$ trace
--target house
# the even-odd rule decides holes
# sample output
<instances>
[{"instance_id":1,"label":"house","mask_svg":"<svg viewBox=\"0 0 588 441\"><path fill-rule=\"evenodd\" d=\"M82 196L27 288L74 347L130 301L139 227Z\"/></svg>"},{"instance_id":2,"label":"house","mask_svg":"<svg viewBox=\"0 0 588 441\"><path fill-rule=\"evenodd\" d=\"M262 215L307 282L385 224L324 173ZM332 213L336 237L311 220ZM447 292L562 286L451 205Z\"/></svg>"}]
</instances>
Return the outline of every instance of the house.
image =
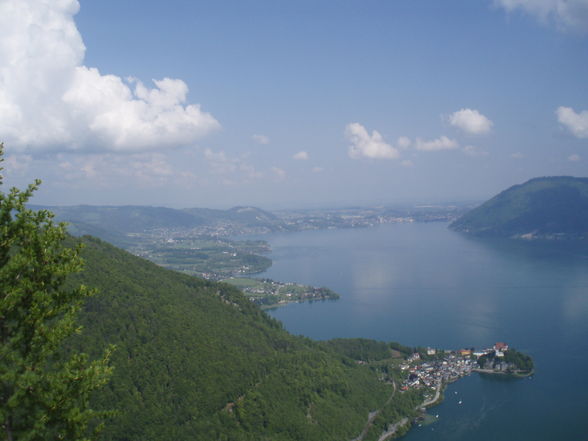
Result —
<instances>
[{"instance_id":1,"label":"house","mask_svg":"<svg viewBox=\"0 0 588 441\"><path fill-rule=\"evenodd\" d=\"M420 359L420 354L417 352L416 352L409 356L407 360L408 362L412 362Z\"/></svg>"},{"instance_id":2,"label":"house","mask_svg":"<svg viewBox=\"0 0 588 441\"><path fill-rule=\"evenodd\" d=\"M498 352L503 352L508 350L508 344L507 344L503 342L496 342L494 346L494 350Z\"/></svg>"}]
</instances>

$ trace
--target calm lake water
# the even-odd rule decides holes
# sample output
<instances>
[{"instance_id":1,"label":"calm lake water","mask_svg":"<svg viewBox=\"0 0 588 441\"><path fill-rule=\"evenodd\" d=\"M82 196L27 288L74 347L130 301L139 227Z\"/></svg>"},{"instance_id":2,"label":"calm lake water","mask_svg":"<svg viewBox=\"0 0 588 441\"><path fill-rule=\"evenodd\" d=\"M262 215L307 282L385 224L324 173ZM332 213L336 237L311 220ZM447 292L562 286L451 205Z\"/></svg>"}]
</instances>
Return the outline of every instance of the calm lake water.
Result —
<instances>
[{"instance_id":1,"label":"calm lake water","mask_svg":"<svg viewBox=\"0 0 588 441\"><path fill-rule=\"evenodd\" d=\"M506 380L474 374L449 386L443 403L430 411L440 417L433 425L413 429L403 440L547 441L560 440L588 440L588 247L575 244L552 244L478 240L448 230L445 223L387 224L371 229L333 230L280 234L263 237L271 243L273 266L261 276L275 279L329 287L341 294L341 300L289 305L270 312L291 332L319 339L339 337L362 337L438 348L487 347L498 341L504 341L535 358L536 374L530 379Z\"/></svg>"}]
</instances>

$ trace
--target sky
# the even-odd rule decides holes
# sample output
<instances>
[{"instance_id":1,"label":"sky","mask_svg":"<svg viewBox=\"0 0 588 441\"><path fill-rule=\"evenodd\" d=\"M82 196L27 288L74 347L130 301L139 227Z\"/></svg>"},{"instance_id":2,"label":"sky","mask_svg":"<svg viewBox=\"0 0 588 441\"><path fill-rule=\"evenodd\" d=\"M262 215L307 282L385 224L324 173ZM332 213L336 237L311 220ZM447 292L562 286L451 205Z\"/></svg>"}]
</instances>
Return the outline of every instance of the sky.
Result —
<instances>
[{"instance_id":1,"label":"sky","mask_svg":"<svg viewBox=\"0 0 588 441\"><path fill-rule=\"evenodd\" d=\"M38 177L44 181L33 202L52 205L95 204L225 208L237 205L254 205L269 209L482 201L507 188L534 177L556 175L588 176L588 0L165 0L79 0L0 0L0 140L5 144L4 186L23 186Z\"/></svg>"}]
</instances>

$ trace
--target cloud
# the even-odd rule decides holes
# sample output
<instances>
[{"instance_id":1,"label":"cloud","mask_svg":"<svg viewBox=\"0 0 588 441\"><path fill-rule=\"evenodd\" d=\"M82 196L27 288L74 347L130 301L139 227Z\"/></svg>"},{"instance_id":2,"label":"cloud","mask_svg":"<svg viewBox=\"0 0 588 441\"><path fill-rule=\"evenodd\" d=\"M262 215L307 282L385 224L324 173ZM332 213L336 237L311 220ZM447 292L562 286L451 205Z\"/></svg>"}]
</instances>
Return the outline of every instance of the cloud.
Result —
<instances>
[{"instance_id":1,"label":"cloud","mask_svg":"<svg viewBox=\"0 0 588 441\"><path fill-rule=\"evenodd\" d=\"M220 174L227 174L235 172L237 170L239 162L237 158L231 158L226 155L224 151L215 152L208 148L206 148L203 153L206 160L210 162L213 172Z\"/></svg>"},{"instance_id":2,"label":"cloud","mask_svg":"<svg viewBox=\"0 0 588 441\"><path fill-rule=\"evenodd\" d=\"M345 135L351 144L348 152L349 156L353 159L369 158L374 159L393 159L398 158L399 154L398 149L385 142L380 133L374 130L371 135L367 131L364 126L358 123L351 123L346 126Z\"/></svg>"},{"instance_id":3,"label":"cloud","mask_svg":"<svg viewBox=\"0 0 588 441\"><path fill-rule=\"evenodd\" d=\"M53 168L65 182L80 181L89 182L93 185L99 185L103 187L115 187L122 182L127 182L128 178L142 186L157 186L166 185L177 180L178 175L184 173L175 169L169 162L166 154L151 152L146 152L126 155L121 155L110 153L79 155L68 153L57 155L57 165L47 164L48 168Z\"/></svg>"},{"instance_id":4,"label":"cloud","mask_svg":"<svg viewBox=\"0 0 588 441\"><path fill-rule=\"evenodd\" d=\"M573 154L569 156L567 158L569 161L576 162L581 160L581 157L577 154Z\"/></svg>"},{"instance_id":5,"label":"cloud","mask_svg":"<svg viewBox=\"0 0 588 441\"><path fill-rule=\"evenodd\" d=\"M484 156L488 156L490 154L486 151L480 149L480 148L470 145L466 145L462 150L466 155L474 157Z\"/></svg>"},{"instance_id":6,"label":"cloud","mask_svg":"<svg viewBox=\"0 0 588 441\"><path fill-rule=\"evenodd\" d=\"M213 116L201 110L199 105L185 103L189 87L181 80L167 78L153 81L152 88L135 79L101 74L98 69L83 66L85 47L73 18L80 8L77 0L48 1L44 0L3 0L0 4L0 28L3 34L0 51L0 136L10 147L22 152L33 152L46 150L136 152L154 149L162 150L192 143L199 138L221 126Z\"/></svg>"},{"instance_id":7,"label":"cloud","mask_svg":"<svg viewBox=\"0 0 588 441\"><path fill-rule=\"evenodd\" d=\"M147 154L136 156L130 163L133 175L139 178L146 179L150 179L160 177L166 177L174 175L174 170L167 160L165 155L157 153L153 153L151 154Z\"/></svg>"},{"instance_id":8,"label":"cloud","mask_svg":"<svg viewBox=\"0 0 588 441\"><path fill-rule=\"evenodd\" d=\"M459 144L454 140L450 139L446 136L442 136L433 140L427 141L417 138L416 143L416 149L423 151L435 151L450 150L458 148Z\"/></svg>"},{"instance_id":9,"label":"cloud","mask_svg":"<svg viewBox=\"0 0 588 441\"><path fill-rule=\"evenodd\" d=\"M525 157L525 155L523 153L519 152L515 152L515 153L510 154L511 158L517 159L521 159Z\"/></svg>"},{"instance_id":10,"label":"cloud","mask_svg":"<svg viewBox=\"0 0 588 441\"><path fill-rule=\"evenodd\" d=\"M29 167L31 163L33 158L29 155L23 154L17 155L10 155L5 157L1 165L3 166L7 173L7 174L18 175L20 176L25 174Z\"/></svg>"},{"instance_id":11,"label":"cloud","mask_svg":"<svg viewBox=\"0 0 588 441\"><path fill-rule=\"evenodd\" d=\"M282 180L286 178L286 172L282 169L274 166L272 167L271 168L272 173L273 172L277 179Z\"/></svg>"},{"instance_id":12,"label":"cloud","mask_svg":"<svg viewBox=\"0 0 588 441\"><path fill-rule=\"evenodd\" d=\"M254 134L253 136L252 134L252 139L256 142L260 144L265 145L269 144L270 141L268 137L264 135L258 134Z\"/></svg>"},{"instance_id":13,"label":"cloud","mask_svg":"<svg viewBox=\"0 0 588 441\"><path fill-rule=\"evenodd\" d=\"M412 144L412 142L409 137L402 136L397 139L397 145L399 149L403 150L408 149Z\"/></svg>"},{"instance_id":14,"label":"cloud","mask_svg":"<svg viewBox=\"0 0 588 441\"><path fill-rule=\"evenodd\" d=\"M245 182L262 177L264 175L257 171L253 166L249 164L242 158L229 156L223 151L215 152L208 148L203 151L203 153L206 160L210 163L211 169L215 174L225 176L226 178L223 182L231 184L241 182Z\"/></svg>"},{"instance_id":15,"label":"cloud","mask_svg":"<svg viewBox=\"0 0 588 441\"><path fill-rule=\"evenodd\" d=\"M455 112L449 116L448 120L451 125L460 129L467 133L476 135L488 133L491 129L493 122L485 116L476 110L467 108Z\"/></svg>"},{"instance_id":16,"label":"cloud","mask_svg":"<svg viewBox=\"0 0 588 441\"><path fill-rule=\"evenodd\" d=\"M309 155L308 152L304 151L300 151L293 155L292 158L296 160L307 160L309 159Z\"/></svg>"},{"instance_id":17,"label":"cloud","mask_svg":"<svg viewBox=\"0 0 588 441\"><path fill-rule=\"evenodd\" d=\"M578 138L588 138L588 112L586 109L580 113L576 113L572 108L560 106L556 111L559 123L563 125Z\"/></svg>"},{"instance_id":18,"label":"cloud","mask_svg":"<svg viewBox=\"0 0 588 441\"><path fill-rule=\"evenodd\" d=\"M403 167L413 167L414 165L414 163L410 160L404 160L400 162Z\"/></svg>"},{"instance_id":19,"label":"cloud","mask_svg":"<svg viewBox=\"0 0 588 441\"><path fill-rule=\"evenodd\" d=\"M502 7L509 12L516 10L521 10L537 18L544 23L551 22L555 24L559 29L580 32L588 32L588 2L585 0L494 0L495 5Z\"/></svg>"},{"instance_id":20,"label":"cloud","mask_svg":"<svg viewBox=\"0 0 588 441\"><path fill-rule=\"evenodd\" d=\"M324 168L319 166L316 166L312 168L312 172L315 173L320 173L324 171Z\"/></svg>"}]
</instances>

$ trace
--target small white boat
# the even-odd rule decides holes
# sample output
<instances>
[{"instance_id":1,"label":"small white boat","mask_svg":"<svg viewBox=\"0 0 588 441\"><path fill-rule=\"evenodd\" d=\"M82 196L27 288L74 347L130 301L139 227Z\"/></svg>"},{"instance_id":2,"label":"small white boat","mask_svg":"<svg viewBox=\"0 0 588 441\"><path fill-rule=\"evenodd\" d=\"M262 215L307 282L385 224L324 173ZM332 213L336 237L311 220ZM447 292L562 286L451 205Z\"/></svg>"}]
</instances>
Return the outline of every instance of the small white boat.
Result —
<instances>
[{"instance_id":1,"label":"small white boat","mask_svg":"<svg viewBox=\"0 0 588 441\"><path fill-rule=\"evenodd\" d=\"M457 403L461 405L462 404L462 400L461 400Z\"/></svg>"}]
</instances>

